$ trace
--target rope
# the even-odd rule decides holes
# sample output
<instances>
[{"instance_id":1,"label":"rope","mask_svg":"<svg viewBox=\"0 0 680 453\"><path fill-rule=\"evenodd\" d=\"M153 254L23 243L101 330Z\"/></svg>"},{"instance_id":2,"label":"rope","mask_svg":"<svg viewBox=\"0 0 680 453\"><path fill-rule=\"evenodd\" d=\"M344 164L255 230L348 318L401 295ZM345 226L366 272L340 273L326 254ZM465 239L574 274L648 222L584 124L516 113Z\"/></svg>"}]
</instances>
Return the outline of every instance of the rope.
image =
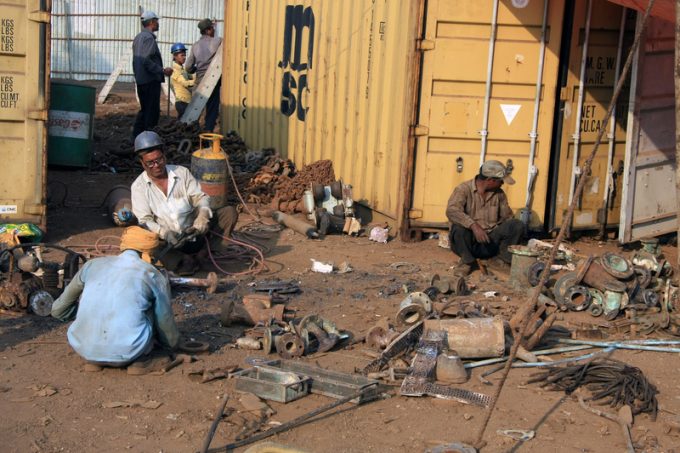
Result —
<instances>
[{"instance_id":1,"label":"rope","mask_svg":"<svg viewBox=\"0 0 680 453\"><path fill-rule=\"evenodd\" d=\"M483 420L474 443L479 450L484 446L483 437L515 359L523 337L527 329L531 315L534 311L541 291L545 286L550 276L550 270L560 245L563 241L568 230L577 204L585 185L586 178L579 178L572 201L564 218L557 237L549 255L548 261L541 275L540 280L531 297L520 310L527 310L528 315L524 317L516 335L501 377L491 403L485 412ZM650 0L646 9L640 26L636 33L634 41L617 84L602 124L607 124L611 116L614 107L629 73L633 58L637 51L641 37L645 30L649 16L655 0ZM596 139L593 149L583 165L582 174L588 174L597 151L604 135L606 128L601 128Z\"/></svg>"}]
</instances>

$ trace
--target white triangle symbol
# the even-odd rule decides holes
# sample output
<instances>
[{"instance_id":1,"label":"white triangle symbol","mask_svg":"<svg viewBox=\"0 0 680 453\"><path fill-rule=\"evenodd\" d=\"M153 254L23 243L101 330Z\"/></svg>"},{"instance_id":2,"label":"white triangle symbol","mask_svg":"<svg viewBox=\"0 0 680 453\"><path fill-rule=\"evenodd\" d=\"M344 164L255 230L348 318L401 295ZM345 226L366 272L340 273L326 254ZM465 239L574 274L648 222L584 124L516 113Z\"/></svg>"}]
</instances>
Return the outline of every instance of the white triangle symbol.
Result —
<instances>
[{"instance_id":1,"label":"white triangle symbol","mask_svg":"<svg viewBox=\"0 0 680 453\"><path fill-rule=\"evenodd\" d=\"M511 124L515 118L521 107L521 104L500 104L500 107L503 113L505 118L508 125L512 125Z\"/></svg>"}]
</instances>

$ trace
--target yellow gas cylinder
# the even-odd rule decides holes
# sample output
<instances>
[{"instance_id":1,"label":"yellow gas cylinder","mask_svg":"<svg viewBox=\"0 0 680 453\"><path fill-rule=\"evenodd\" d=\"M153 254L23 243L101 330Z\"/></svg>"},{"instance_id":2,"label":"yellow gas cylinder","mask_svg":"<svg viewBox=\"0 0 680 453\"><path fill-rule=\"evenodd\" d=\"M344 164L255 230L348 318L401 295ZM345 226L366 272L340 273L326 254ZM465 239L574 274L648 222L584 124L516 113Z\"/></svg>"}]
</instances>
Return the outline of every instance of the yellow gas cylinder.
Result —
<instances>
[{"instance_id":1,"label":"yellow gas cylinder","mask_svg":"<svg viewBox=\"0 0 680 453\"><path fill-rule=\"evenodd\" d=\"M228 156L222 149L220 145L223 136L218 134L208 133L199 134L199 149L192 154L191 163L191 172L201 185L202 191L210 197L210 208L214 210L222 207L226 204L227 188L227 174ZM203 140L211 142L209 147L203 147Z\"/></svg>"}]
</instances>

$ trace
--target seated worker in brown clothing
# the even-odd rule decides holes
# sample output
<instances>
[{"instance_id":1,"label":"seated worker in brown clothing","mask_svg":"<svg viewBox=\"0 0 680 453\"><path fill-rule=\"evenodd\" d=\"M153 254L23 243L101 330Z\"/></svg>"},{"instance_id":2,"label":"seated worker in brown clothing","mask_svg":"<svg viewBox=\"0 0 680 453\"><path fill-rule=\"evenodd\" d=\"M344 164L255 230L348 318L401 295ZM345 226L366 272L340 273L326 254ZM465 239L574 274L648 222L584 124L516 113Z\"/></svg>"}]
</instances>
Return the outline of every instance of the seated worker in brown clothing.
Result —
<instances>
[{"instance_id":1,"label":"seated worker in brown clothing","mask_svg":"<svg viewBox=\"0 0 680 453\"><path fill-rule=\"evenodd\" d=\"M480 168L479 174L473 179L465 182L455 188L449 199L446 211L447 218L452 223L449 235L451 250L461 258L453 273L463 276L469 275L477 258L491 258L497 256L501 266L507 267L511 260L511 256L507 246L518 244L525 233L525 226L521 221L513 218L513 213L508 203L507 196L501 188L504 182L514 184L514 179L508 175L505 166L499 161L491 160L484 163Z\"/></svg>"}]
</instances>

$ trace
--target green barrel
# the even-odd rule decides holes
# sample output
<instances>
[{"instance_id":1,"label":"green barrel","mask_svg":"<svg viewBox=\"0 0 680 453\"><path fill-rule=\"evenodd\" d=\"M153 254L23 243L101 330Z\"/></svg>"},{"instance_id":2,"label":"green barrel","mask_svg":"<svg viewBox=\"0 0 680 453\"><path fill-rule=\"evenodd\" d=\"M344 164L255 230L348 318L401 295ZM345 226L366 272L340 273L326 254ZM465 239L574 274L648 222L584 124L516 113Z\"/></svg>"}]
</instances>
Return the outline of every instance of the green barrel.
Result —
<instances>
[{"instance_id":1,"label":"green barrel","mask_svg":"<svg viewBox=\"0 0 680 453\"><path fill-rule=\"evenodd\" d=\"M48 164L75 167L89 167L91 159L91 152L93 135L96 89L90 86L70 80L51 80L50 105L48 127Z\"/></svg>"}]
</instances>

